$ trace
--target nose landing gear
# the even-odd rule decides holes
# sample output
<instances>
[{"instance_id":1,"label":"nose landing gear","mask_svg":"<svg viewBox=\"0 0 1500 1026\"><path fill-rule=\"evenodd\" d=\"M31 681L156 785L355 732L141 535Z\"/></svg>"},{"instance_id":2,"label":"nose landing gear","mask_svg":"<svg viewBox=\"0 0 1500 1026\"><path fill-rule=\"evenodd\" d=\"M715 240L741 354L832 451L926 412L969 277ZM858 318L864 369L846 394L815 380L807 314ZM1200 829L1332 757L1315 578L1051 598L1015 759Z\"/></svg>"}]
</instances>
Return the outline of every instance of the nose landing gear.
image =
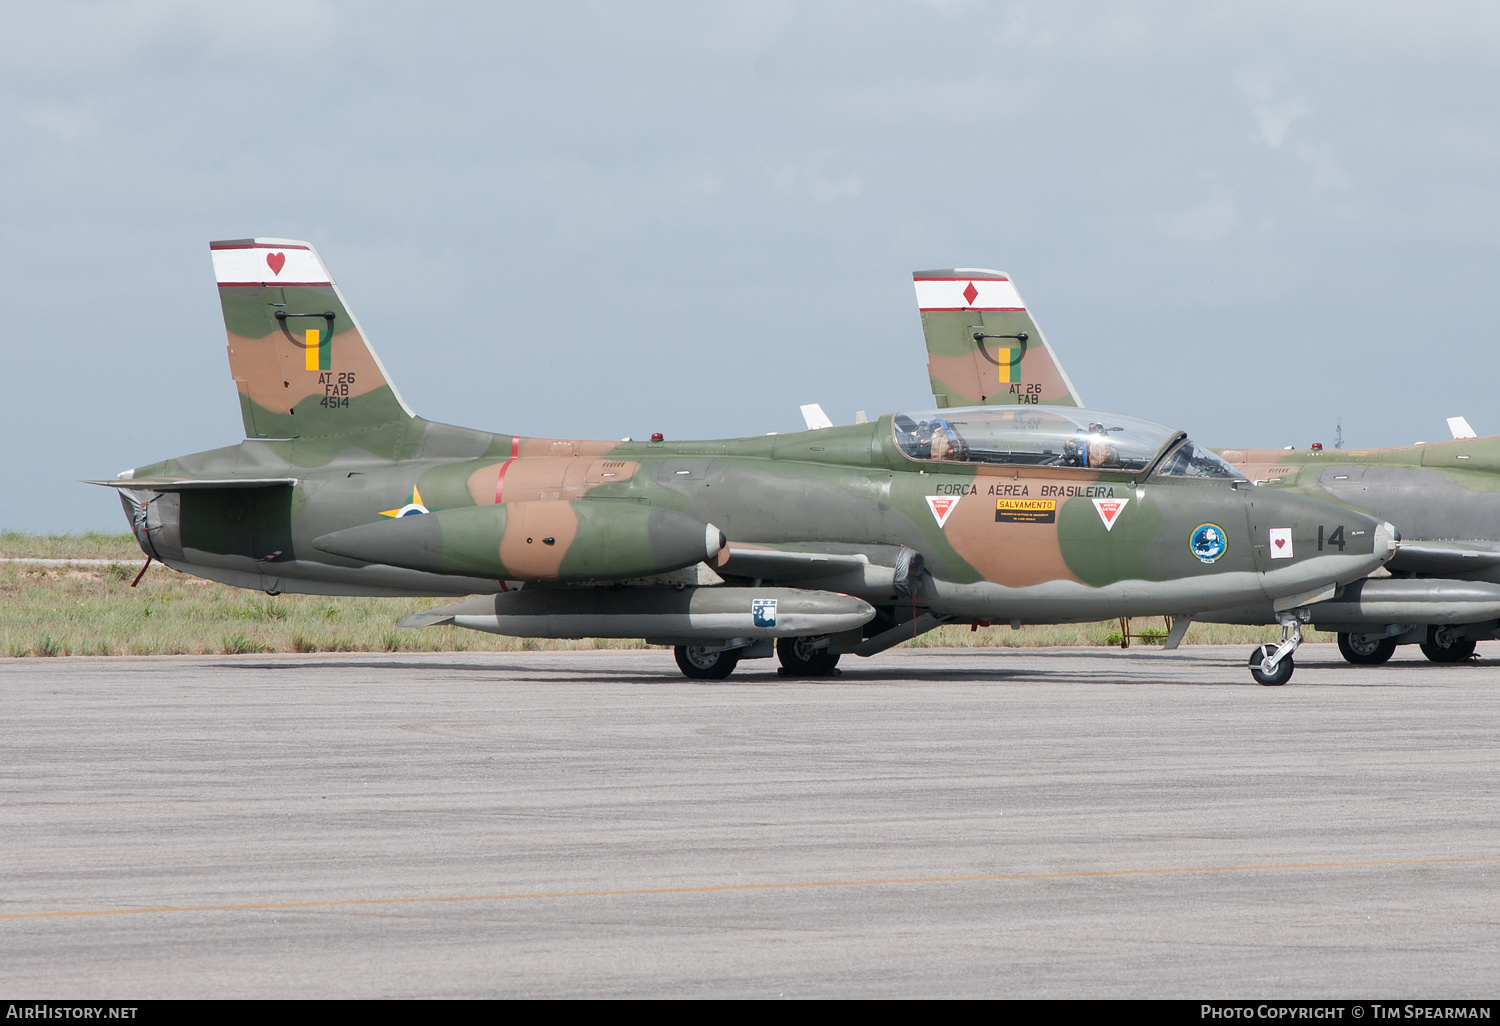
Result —
<instances>
[{"instance_id":1,"label":"nose landing gear","mask_svg":"<svg viewBox=\"0 0 1500 1026\"><path fill-rule=\"evenodd\" d=\"M1283 635L1279 644L1266 643L1252 651L1249 662L1251 674L1257 683L1266 686L1282 686L1291 678L1294 669L1293 654L1303 640L1298 619L1294 616L1282 616L1280 620Z\"/></svg>"}]
</instances>

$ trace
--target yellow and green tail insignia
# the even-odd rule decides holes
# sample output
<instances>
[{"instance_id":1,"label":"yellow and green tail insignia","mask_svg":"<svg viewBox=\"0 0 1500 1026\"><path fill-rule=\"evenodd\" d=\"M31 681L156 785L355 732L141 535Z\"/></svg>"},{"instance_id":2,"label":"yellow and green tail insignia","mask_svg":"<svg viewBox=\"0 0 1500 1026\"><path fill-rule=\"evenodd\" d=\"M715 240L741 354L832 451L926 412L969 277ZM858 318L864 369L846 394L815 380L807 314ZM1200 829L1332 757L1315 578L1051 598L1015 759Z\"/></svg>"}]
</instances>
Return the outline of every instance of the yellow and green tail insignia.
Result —
<instances>
[{"instance_id":1,"label":"yellow and green tail insignia","mask_svg":"<svg viewBox=\"0 0 1500 1026\"><path fill-rule=\"evenodd\" d=\"M418 489L414 486L408 502L401 507L380 512L381 516L392 518L403 517L429 513L423 502Z\"/></svg>"},{"instance_id":2,"label":"yellow and green tail insignia","mask_svg":"<svg viewBox=\"0 0 1500 1026\"><path fill-rule=\"evenodd\" d=\"M331 370L331 335L325 335L317 329L306 329L305 336L306 371Z\"/></svg>"},{"instance_id":3,"label":"yellow and green tail insignia","mask_svg":"<svg viewBox=\"0 0 1500 1026\"><path fill-rule=\"evenodd\" d=\"M999 363L998 372L998 380L1000 384L1020 383L1020 361L1018 349L1007 347L996 351L996 357Z\"/></svg>"}]
</instances>

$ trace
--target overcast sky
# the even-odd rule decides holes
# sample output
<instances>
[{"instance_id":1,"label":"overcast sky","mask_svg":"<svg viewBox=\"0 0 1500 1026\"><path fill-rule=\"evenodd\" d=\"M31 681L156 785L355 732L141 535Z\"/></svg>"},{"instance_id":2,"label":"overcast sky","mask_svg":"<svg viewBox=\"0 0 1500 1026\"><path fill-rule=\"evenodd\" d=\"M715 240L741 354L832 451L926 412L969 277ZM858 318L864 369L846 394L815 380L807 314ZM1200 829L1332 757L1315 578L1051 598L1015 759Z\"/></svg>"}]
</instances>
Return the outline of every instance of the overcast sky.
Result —
<instances>
[{"instance_id":1,"label":"overcast sky","mask_svg":"<svg viewBox=\"0 0 1500 1026\"><path fill-rule=\"evenodd\" d=\"M69 3L0 3L0 261L7 307L0 332L5 528L45 532L127 527L113 494L73 482L242 438L207 242L256 235L308 239L319 248L409 403L424 417L497 431L573 437L721 437L800 428L799 404L820 401L836 421L931 405L911 270L971 265L1009 270L1088 405L1162 420L1213 446L1331 443L1338 419L1350 446L1446 438L1445 417L1463 413L1481 434L1499 432L1496 282L1500 266L1500 7L1490 3L685 3Z\"/></svg>"}]
</instances>

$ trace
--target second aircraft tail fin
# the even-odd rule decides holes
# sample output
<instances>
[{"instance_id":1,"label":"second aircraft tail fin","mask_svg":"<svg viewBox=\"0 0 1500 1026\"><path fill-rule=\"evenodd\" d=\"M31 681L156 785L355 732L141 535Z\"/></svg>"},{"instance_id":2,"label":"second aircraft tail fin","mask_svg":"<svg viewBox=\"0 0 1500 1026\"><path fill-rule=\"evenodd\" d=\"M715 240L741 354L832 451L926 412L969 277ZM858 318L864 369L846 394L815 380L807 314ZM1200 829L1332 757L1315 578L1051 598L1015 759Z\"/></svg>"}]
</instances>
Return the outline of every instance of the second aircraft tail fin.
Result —
<instances>
[{"instance_id":1,"label":"second aircraft tail fin","mask_svg":"<svg viewBox=\"0 0 1500 1026\"><path fill-rule=\"evenodd\" d=\"M928 355L931 387L938 407L1035 404L1081 406L1082 401L1024 304L1008 275L997 271L977 269L952 269L914 272L913 277Z\"/></svg>"}]
</instances>

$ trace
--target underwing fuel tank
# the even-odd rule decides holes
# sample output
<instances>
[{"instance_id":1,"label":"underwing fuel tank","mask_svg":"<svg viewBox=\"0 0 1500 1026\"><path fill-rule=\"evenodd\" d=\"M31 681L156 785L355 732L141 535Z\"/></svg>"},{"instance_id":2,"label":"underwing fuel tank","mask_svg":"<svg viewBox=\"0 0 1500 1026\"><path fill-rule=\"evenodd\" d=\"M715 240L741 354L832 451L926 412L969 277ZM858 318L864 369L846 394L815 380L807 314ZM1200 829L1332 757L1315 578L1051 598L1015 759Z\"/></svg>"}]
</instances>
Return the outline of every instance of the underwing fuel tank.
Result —
<instances>
[{"instance_id":1,"label":"underwing fuel tank","mask_svg":"<svg viewBox=\"0 0 1500 1026\"><path fill-rule=\"evenodd\" d=\"M578 582L617 580L669 572L716 557L727 542L719 528L686 514L625 501L576 500L523 502L458 508L389 519L323 535L313 540L315 549L352 559L436 573L528 582Z\"/></svg>"},{"instance_id":2,"label":"underwing fuel tank","mask_svg":"<svg viewBox=\"0 0 1500 1026\"><path fill-rule=\"evenodd\" d=\"M397 626L407 628L447 624L503 635L542 638L649 638L654 642L675 644L719 640L788 637L834 634L862 627L876 615L873 605L849 595L815 590L715 586L686 588L624 587L605 589L536 588L476 598L408 616Z\"/></svg>"},{"instance_id":3,"label":"underwing fuel tank","mask_svg":"<svg viewBox=\"0 0 1500 1026\"><path fill-rule=\"evenodd\" d=\"M1488 582L1444 579L1405 579L1388 578L1360 580L1341 588L1333 598L1310 607L1317 629L1338 631L1394 624L1466 624L1500 620L1500 585Z\"/></svg>"}]
</instances>

